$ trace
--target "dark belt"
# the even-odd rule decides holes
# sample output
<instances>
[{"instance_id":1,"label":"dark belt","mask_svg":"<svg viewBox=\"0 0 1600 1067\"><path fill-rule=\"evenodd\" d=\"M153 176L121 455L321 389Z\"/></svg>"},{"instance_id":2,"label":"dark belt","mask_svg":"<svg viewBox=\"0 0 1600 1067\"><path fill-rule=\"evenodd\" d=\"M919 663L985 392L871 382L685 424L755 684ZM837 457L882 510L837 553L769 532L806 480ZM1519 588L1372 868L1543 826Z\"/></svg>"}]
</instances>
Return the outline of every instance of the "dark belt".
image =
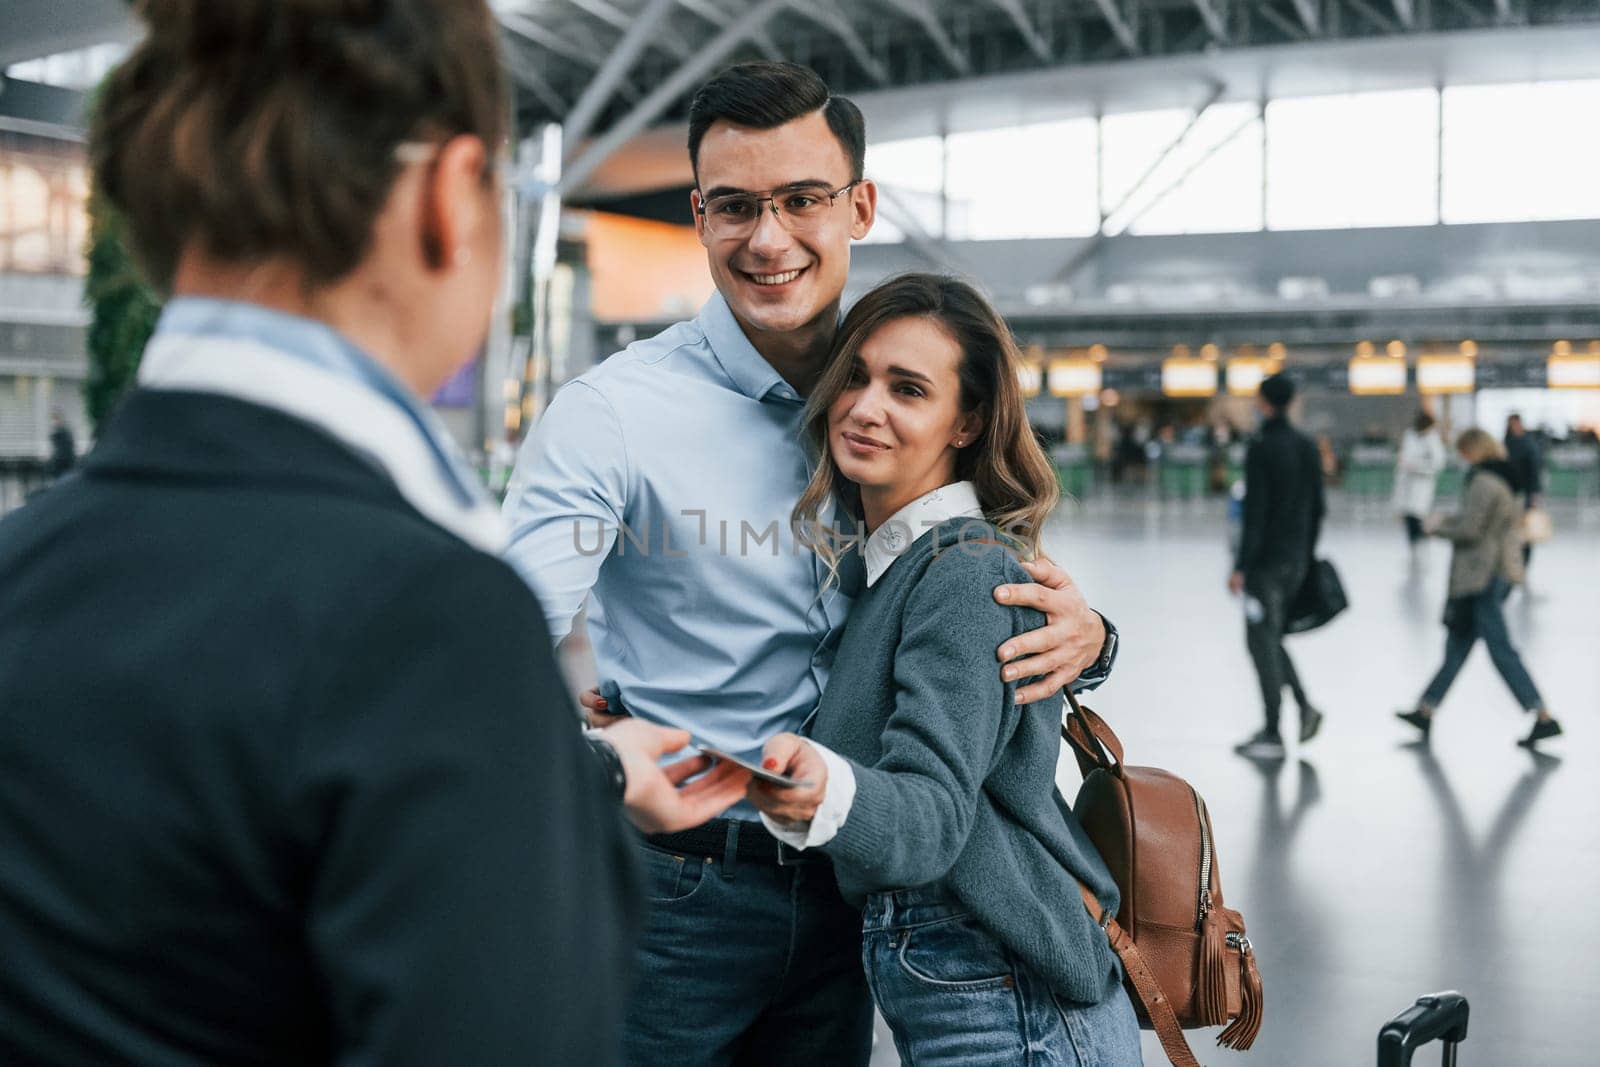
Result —
<instances>
[{"instance_id":1,"label":"dark belt","mask_svg":"<svg viewBox=\"0 0 1600 1067\"><path fill-rule=\"evenodd\" d=\"M663 851L725 860L731 855L736 862L786 867L822 864L829 862L824 854L816 850L797 850L786 845L770 834L761 822L753 820L736 820L719 818L692 829L675 833L645 835L646 844Z\"/></svg>"}]
</instances>

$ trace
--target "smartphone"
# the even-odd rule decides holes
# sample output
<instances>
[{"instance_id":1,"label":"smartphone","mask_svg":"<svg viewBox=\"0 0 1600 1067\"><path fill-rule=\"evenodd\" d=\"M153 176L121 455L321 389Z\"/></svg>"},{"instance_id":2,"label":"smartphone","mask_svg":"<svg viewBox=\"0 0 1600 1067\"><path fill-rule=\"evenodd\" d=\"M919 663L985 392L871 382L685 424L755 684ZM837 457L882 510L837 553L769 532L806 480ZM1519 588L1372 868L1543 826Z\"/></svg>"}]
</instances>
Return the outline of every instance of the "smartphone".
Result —
<instances>
[{"instance_id":1,"label":"smartphone","mask_svg":"<svg viewBox=\"0 0 1600 1067\"><path fill-rule=\"evenodd\" d=\"M725 752L696 739L692 743L703 754L715 760L730 762L751 772L754 777L766 782L784 788L809 787L812 783L772 772L755 763Z\"/></svg>"}]
</instances>

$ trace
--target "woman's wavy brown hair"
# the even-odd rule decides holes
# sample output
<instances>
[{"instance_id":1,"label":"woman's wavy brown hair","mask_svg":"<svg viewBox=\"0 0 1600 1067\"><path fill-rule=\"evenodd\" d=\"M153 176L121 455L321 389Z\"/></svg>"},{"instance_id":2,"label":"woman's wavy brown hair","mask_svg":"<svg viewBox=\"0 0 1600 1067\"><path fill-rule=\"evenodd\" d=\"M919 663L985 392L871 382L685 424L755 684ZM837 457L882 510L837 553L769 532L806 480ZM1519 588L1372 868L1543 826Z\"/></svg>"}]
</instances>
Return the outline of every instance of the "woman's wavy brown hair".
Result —
<instances>
[{"instance_id":1,"label":"woman's wavy brown hair","mask_svg":"<svg viewBox=\"0 0 1600 1067\"><path fill-rule=\"evenodd\" d=\"M973 482L986 518L1007 535L1020 555L1030 558L1038 553L1044 522L1061 497L1057 476L1028 420L1019 380L1020 357L1009 326L975 287L957 278L930 273L909 273L890 278L867 293L849 311L838 332L820 380L811 395L803 417L803 437L816 458L816 470L792 515L792 525L803 542L814 548L835 576L840 556L851 547L855 539L822 519L822 512L836 499L848 519L861 519L859 489L839 472L828 446L828 418L831 407L848 386L860 348L875 331L888 322L908 318L927 318L947 332L962 352L959 374L961 411L981 413L982 426L975 441L958 451L955 478Z\"/></svg>"},{"instance_id":2,"label":"woman's wavy brown hair","mask_svg":"<svg viewBox=\"0 0 1600 1067\"><path fill-rule=\"evenodd\" d=\"M136 6L149 28L143 40L105 82L92 118L89 152L98 190L126 220L134 252L157 289L169 290L180 253L193 242L220 260L240 263L284 255L304 270L309 285L333 282L351 272L368 253L372 227L401 168L395 149L405 141L473 134L483 140L493 160L510 117L493 20L484 0L139 0Z\"/></svg>"}]
</instances>

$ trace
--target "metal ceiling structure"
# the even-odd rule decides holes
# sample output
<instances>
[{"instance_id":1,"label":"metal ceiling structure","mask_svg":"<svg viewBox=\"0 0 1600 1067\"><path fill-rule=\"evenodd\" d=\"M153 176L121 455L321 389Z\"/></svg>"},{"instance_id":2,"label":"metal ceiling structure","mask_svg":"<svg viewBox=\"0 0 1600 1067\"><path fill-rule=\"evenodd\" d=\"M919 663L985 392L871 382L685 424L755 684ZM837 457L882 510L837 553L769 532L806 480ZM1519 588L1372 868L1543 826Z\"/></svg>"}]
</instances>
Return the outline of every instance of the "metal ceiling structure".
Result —
<instances>
[{"instance_id":1,"label":"metal ceiling structure","mask_svg":"<svg viewBox=\"0 0 1600 1067\"><path fill-rule=\"evenodd\" d=\"M622 122L687 65L704 65L708 51L725 60L780 57L811 65L840 93L854 93L1129 59L1183 56L1297 43L1358 40L1485 29L1600 23L1600 0L778 0L496 0L521 89L521 116L531 122L565 120L584 100L584 118L603 130ZM680 92L654 119L680 117L687 103ZM620 72L613 60L624 44L637 59ZM596 100L592 85L608 82L606 100Z\"/></svg>"}]
</instances>

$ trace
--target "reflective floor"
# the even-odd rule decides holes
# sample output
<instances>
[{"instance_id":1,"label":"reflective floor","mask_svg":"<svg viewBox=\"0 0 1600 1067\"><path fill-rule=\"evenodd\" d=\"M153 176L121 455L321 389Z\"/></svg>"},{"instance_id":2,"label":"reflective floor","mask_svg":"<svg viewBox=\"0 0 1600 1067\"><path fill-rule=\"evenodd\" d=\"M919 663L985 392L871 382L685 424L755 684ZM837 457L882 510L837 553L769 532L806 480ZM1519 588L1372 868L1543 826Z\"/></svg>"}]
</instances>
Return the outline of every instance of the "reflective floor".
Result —
<instances>
[{"instance_id":1,"label":"reflective floor","mask_svg":"<svg viewBox=\"0 0 1600 1067\"><path fill-rule=\"evenodd\" d=\"M1449 549L1438 542L1412 567L1398 523L1378 508L1361 515L1346 505L1330 522L1322 548L1341 570L1353 607L1323 631L1292 638L1289 646L1310 697L1328 716L1322 735L1284 760L1256 762L1233 755L1229 747L1259 726L1259 698L1244 646L1240 605L1224 589L1228 566L1221 510L1207 504L1161 511L1136 502L1059 515L1049 547L1124 634L1116 679L1089 702L1117 728L1132 762L1163 765L1192 780L1211 808L1227 902L1244 911L1267 985L1266 1026L1249 1055L1214 1049L1208 1032L1191 1035L1203 1063L1342 1067L1374 1063L1378 1027L1424 992L1456 987L1470 998L1473 1018L1461 1062L1480 1066L1600 1064L1589 1028L1600 1008L1600 756L1593 741L1600 702L1600 517L1557 513L1557 538L1534 553L1529 594L1515 593L1506 608L1512 632L1539 687L1568 732L1534 755L1512 744L1529 726L1479 647L1439 712L1431 747L1420 747L1392 712L1412 705L1443 654L1442 604ZM898 1062L885 1032L874 1065ZM1076 768L1064 764L1061 786L1070 798L1077 786ZM1147 1034L1146 1062L1166 1062ZM1436 1049L1416 1061L1438 1063Z\"/></svg>"}]
</instances>

